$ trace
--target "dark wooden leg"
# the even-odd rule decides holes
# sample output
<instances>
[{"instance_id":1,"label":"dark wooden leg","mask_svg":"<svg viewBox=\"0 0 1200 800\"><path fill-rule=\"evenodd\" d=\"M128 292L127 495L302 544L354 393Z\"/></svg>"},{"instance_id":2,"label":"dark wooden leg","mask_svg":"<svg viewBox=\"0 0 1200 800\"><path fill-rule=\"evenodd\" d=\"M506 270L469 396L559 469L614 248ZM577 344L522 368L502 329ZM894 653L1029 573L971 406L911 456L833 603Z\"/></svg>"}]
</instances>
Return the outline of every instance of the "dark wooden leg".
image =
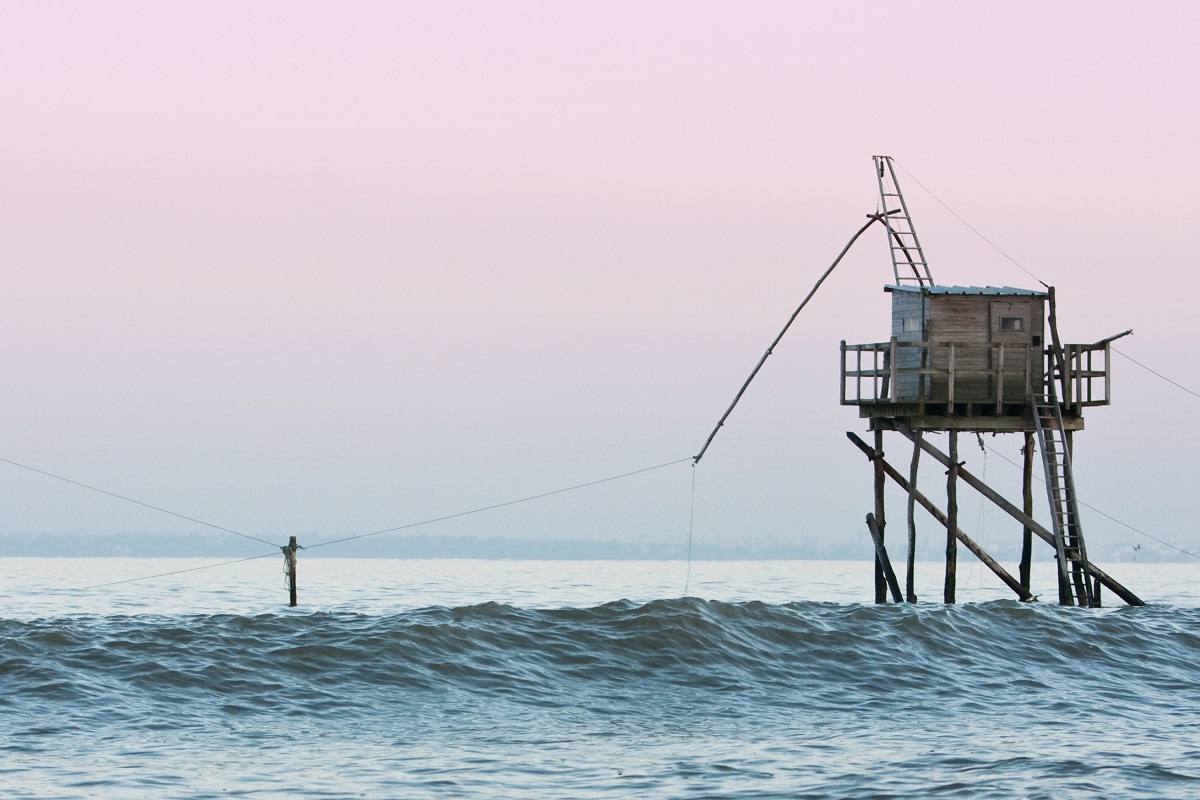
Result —
<instances>
[{"instance_id":1,"label":"dark wooden leg","mask_svg":"<svg viewBox=\"0 0 1200 800\"><path fill-rule=\"evenodd\" d=\"M294 608L298 605L297 590L297 558L296 554L298 549L297 537L291 535L288 546L284 550L287 563L288 571L289 605Z\"/></svg>"},{"instance_id":2,"label":"dark wooden leg","mask_svg":"<svg viewBox=\"0 0 1200 800\"><path fill-rule=\"evenodd\" d=\"M921 433L917 431L910 468L907 513L908 535L908 546L906 570L906 600L910 603L917 603L917 598L914 587L916 534L915 519L915 498L914 493L916 489L919 457L921 451L920 442Z\"/></svg>"},{"instance_id":3,"label":"dark wooden leg","mask_svg":"<svg viewBox=\"0 0 1200 800\"><path fill-rule=\"evenodd\" d=\"M875 497L875 504L874 517L878 532L880 544L884 543L885 524L884 493L886 478L881 461L884 455L883 446L883 430L878 428L875 433L874 493ZM875 558L875 603L887 603L887 593L888 589L884 567L879 558Z\"/></svg>"},{"instance_id":4,"label":"dark wooden leg","mask_svg":"<svg viewBox=\"0 0 1200 800\"><path fill-rule=\"evenodd\" d=\"M951 430L949 434L949 453L950 463L947 475L947 527L946 564L944 595L944 603L955 604L957 551L957 539L956 535L958 510L957 503L958 443L958 432Z\"/></svg>"},{"instance_id":5,"label":"dark wooden leg","mask_svg":"<svg viewBox=\"0 0 1200 800\"><path fill-rule=\"evenodd\" d=\"M1028 517L1033 517L1033 494L1032 485L1035 444L1035 436L1031 431L1025 434L1023 473L1023 512ZM1023 588L1030 591L1032 550L1033 530L1026 525L1023 530L1021 557L1019 569L1019 578Z\"/></svg>"}]
</instances>

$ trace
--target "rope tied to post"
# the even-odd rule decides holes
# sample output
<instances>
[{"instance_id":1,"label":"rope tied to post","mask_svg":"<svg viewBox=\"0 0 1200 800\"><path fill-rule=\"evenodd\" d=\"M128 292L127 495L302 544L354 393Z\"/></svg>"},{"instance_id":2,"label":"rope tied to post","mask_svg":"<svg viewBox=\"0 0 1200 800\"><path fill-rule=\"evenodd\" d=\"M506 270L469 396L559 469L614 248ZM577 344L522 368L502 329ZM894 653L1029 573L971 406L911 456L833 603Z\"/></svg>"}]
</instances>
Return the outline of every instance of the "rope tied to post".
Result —
<instances>
[{"instance_id":1,"label":"rope tied to post","mask_svg":"<svg viewBox=\"0 0 1200 800\"><path fill-rule=\"evenodd\" d=\"M285 587L289 592L289 605L294 608L298 603L297 597L296 568L297 562L296 553L302 547L298 545L297 536L290 536L288 544L281 547L284 558L284 565Z\"/></svg>"}]
</instances>

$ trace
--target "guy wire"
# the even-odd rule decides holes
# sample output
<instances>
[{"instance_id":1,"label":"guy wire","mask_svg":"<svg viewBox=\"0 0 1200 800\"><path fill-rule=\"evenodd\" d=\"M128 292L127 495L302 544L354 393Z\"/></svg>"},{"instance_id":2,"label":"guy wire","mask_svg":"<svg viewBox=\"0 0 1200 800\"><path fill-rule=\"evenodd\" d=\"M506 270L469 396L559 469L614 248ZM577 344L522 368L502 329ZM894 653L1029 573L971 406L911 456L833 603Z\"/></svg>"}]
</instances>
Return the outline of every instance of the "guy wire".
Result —
<instances>
[{"instance_id":1,"label":"guy wire","mask_svg":"<svg viewBox=\"0 0 1200 800\"><path fill-rule=\"evenodd\" d=\"M1186 555L1200 559L1199 555L1165 541L1130 525L1081 500L1077 500L1079 504L1115 523L1143 536ZM988 445L987 449L1014 467L1021 469L1023 467ZM1045 483L1044 479L1034 475L1039 482Z\"/></svg>"},{"instance_id":2,"label":"guy wire","mask_svg":"<svg viewBox=\"0 0 1200 800\"><path fill-rule=\"evenodd\" d=\"M151 575L132 578L82 587L86 590L108 587L123 584L144 581L164 577L205 570L279 555L278 548L273 552L234 560L215 563L202 566Z\"/></svg>"},{"instance_id":3,"label":"guy wire","mask_svg":"<svg viewBox=\"0 0 1200 800\"><path fill-rule=\"evenodd\" d=\"M422 526L522 503L584 488L664 468L693 460L689 457L676 460L657 465L550 491L513 500L468 510L444 516L375 531L317 543L306 547L309 551L321 547Z\"/></svg>"},{"instance_id":4,"label":"guy wire","mask_svg":"<svg viewBox=\"0 0 1200 800\"><path fill-rule=\"evenodd\" d=\"M0 462L5 463L101 494L204 526L274 547L278 547L272 542L225 527L182 514L74 480L6 458L0 457Z\"/></svg>"}]
</instances>

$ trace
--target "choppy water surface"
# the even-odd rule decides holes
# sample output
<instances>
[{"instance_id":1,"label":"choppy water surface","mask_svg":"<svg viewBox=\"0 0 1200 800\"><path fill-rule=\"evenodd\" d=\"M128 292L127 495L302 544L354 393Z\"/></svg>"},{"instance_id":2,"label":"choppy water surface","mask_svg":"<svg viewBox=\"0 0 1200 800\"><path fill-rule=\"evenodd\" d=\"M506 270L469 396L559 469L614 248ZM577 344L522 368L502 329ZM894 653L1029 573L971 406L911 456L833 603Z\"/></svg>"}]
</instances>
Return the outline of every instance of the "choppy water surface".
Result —
<instances>
[{"instance_id":1,"label":"choppy water surface","mask_svg":"<svg viewBox=\"0 0 1200 800\"><path fill-rule=\"evenodd\" d=\"M871 606L839 595L867 596L869 565L805 563L695 565L691 592L716 599L660 599L683 574L681 565L616 563L302 562L310 587L300 611L283 610L276 564L268 586L222 569L185 579L83 591L79 577L118 579L163 567L140 560L76 561L0 560L7 578L0 596L0 792L5 797L331 797L1034 798L1109 797L1200 797L1200 610L1192 566L1117 565L1110 571L1158 604L1091 611L992 599L994 587L966 585L964 605ZM924 574L933 597L935 564Z\"/></svg>"}]
</instances>

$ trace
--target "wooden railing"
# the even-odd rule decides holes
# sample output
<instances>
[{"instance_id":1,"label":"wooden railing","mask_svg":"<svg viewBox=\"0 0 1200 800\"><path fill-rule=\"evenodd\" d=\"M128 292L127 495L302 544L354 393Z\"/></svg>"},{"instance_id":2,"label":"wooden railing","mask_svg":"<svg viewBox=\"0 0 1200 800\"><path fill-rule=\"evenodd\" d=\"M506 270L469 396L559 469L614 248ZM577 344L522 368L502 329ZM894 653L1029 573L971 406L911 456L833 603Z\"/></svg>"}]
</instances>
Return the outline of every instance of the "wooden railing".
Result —
<instances>
[{"instance_id":1,"label":"wooden railing","mask_svg":"<svg viewBox=\"0 0 1200 800\"><path fill-rule=\"evenodd\" d=\"M1108 341L1090 345L1072 344L1062 346L1067 374L1060 376L1049 349L1018 344L946 342L904 342L894 338L888 342L864 344L841 344L841 380L840 397L842 405L891 404L954 404L993 405L997 414L1003 413L1005 406L1026 403L1030 395L1043 395L1046 380L1052 378L1063 409L1076 414L1082 407L1110 404L1110 347Z\"/></svg>"}]
</instances>

